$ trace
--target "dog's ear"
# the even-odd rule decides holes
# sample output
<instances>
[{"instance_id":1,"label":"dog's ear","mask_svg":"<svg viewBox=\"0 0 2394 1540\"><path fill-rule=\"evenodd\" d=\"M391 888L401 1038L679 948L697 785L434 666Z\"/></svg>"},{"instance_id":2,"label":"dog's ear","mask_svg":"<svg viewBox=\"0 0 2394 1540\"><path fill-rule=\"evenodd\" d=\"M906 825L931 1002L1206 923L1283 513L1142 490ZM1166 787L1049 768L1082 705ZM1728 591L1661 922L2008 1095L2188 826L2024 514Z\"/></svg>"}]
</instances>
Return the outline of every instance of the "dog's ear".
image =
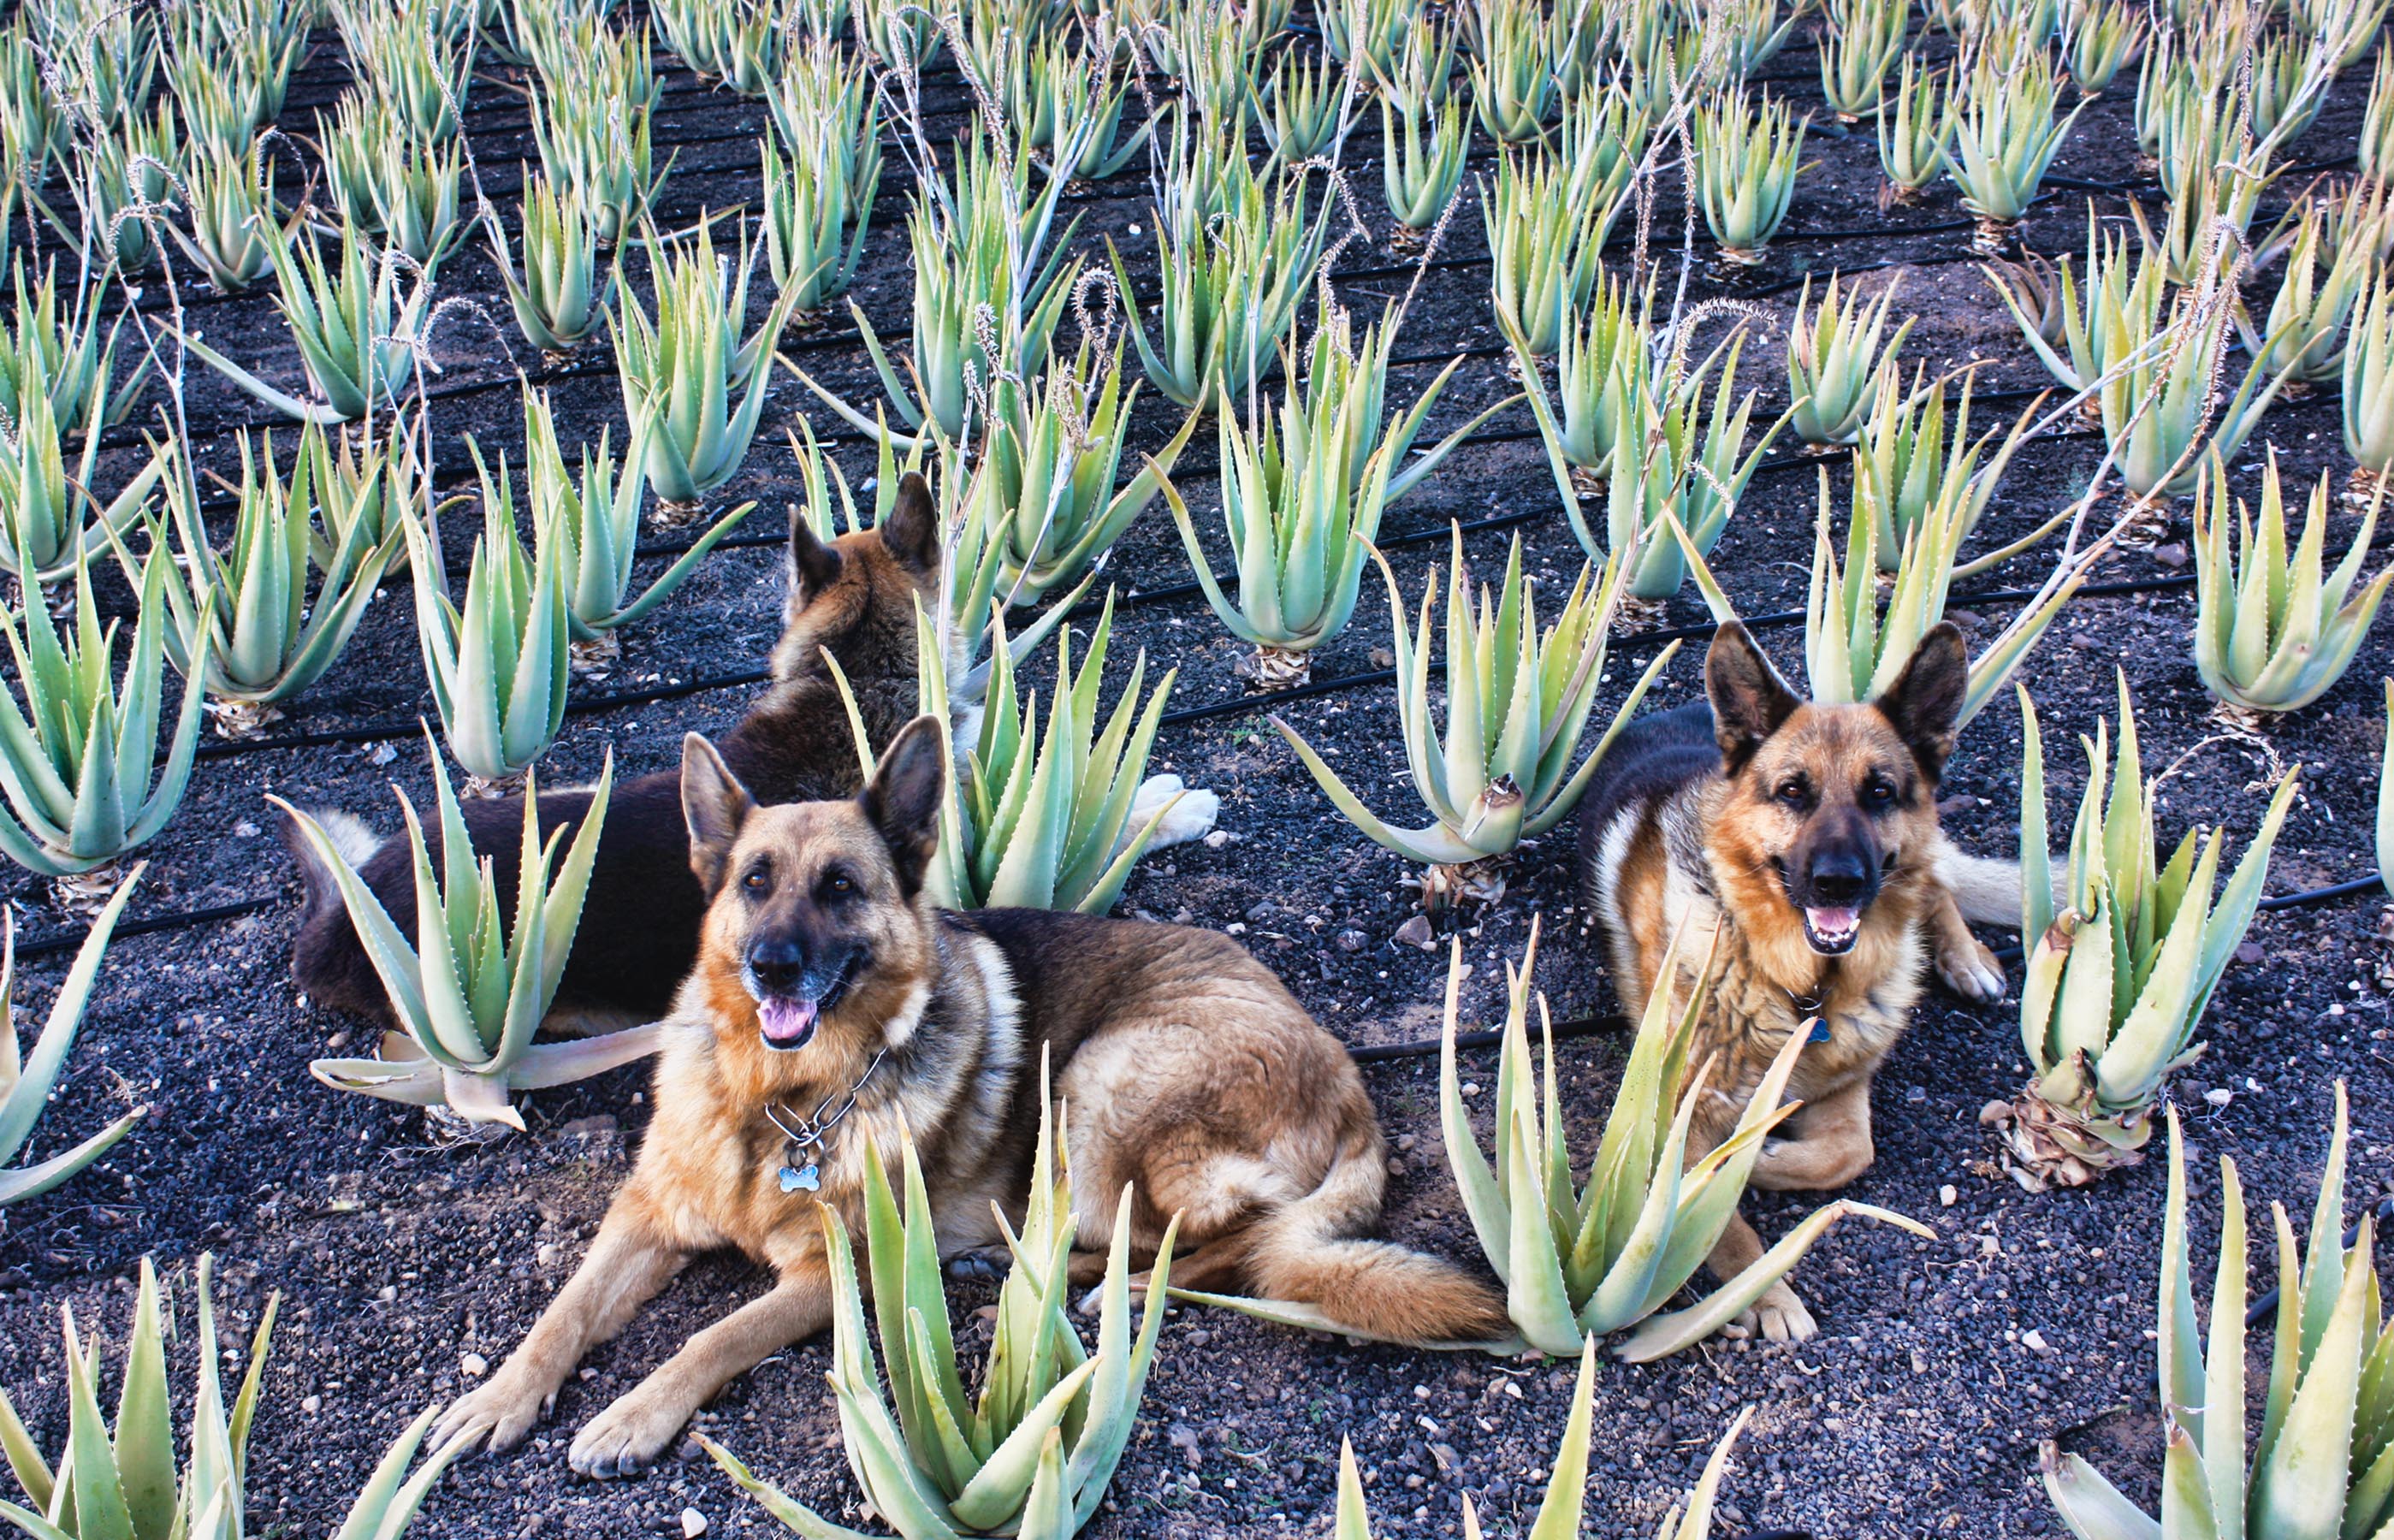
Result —
<instances>
[{"instance_id":1,"label":"dog's ear","mask_svg":"<svg viewBox=\"0 0 2394 1540\"><path fill-rule=\"evenodd\" d=\"M888 554L919 576L937 570L940 547L940 520L926 480L919 472L909 472L901 479L895 501L888 514L878 521L877 532Z\"/></svg>"},{"instance_id":2,"label":"dog's ear","mask_svg":"<svg viewBox=\"0 0 2394 1540\"><path fill-rule=\"evenodd\" d=\"M861 797L863 809L888 849L905 894L911 898L920 888L927 868L936 849L949 769L944 736L935 717L918 717L902 729L881 757L875 777Z\"/></svg>"},{"instance_id":3,"label":"dog's ear","mask_svg":"<svg viewBox=\"0 0 2394 1540\"><path fill-rule=\"evenodd\" d=\"M684 815L690 837L691 867L710 901L721 886L731 852L745 819L757 805L712 744L699 733L690 732L685 735L680 786Z\"/></svg>"},{"instance_id":4,"label":"dog's ear","mask_svg":"<svg viewBox=\"0 0 2394 1540\"><path fill-rule=\"evenodd\" d=\"M1705 660L1705 682L1714 719L1716 736L1727 770L1733 774L1802 703L1738 621L1729 621L1718 626Z\"/></svg>"},{"instance_id":5,"label":"dog's ear","mask_svg":"<svg viewBox=\"0 0 2394 1540\"><path fill-rule=\"evenodd\" d=\"M836 548L820 538L808 519L794 505L791 513L788 545L788 586L786 612L791 619L838 579L843 568L843 558Z\"/></svg>"},{"instance_id":6,"label":"dog's ear","mask_svg":"<svg viewBox=\"0 0 2394 1540\"><path fill-rule=\"evenodd\" d=\"M1933 783L1939 781L1953 747L1968 680L1968 662L1962 634L1949 620L1932 628L1921 640L1899 678L1874 704L1910 747L1923 773Z\"/></svg>"}]
</instances>

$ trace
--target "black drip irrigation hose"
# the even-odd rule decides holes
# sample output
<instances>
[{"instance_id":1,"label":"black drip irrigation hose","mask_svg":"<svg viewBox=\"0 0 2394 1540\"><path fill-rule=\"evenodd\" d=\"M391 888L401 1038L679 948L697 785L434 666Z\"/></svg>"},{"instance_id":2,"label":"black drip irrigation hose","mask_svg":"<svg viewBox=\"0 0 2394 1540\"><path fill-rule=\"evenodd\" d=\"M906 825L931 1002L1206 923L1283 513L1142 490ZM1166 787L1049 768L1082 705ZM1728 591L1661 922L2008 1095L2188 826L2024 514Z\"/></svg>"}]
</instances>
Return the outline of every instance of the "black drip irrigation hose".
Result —
<instances>
[{"instance_id":1,"label":"black drip irrigation hose","mask_svg":"<svg viewBox=\"0 0 2394 1540\"><path fill-rule=\"evenodd\" d=\"M2274 1285L2251 1301L2244 1318L2247 1327L2257 1325L2277 1308L2282 1291ZM2390 1219L2394 1219L2394 1197L2387 1197L2375 1206L2373 1217L2378 1225L2383 1226ZM2342 1244L2347 1250L2356 1244L2360 1237L2361 1222L2358 1220L2344 1231Z\"/></svg>"}]
</instances>

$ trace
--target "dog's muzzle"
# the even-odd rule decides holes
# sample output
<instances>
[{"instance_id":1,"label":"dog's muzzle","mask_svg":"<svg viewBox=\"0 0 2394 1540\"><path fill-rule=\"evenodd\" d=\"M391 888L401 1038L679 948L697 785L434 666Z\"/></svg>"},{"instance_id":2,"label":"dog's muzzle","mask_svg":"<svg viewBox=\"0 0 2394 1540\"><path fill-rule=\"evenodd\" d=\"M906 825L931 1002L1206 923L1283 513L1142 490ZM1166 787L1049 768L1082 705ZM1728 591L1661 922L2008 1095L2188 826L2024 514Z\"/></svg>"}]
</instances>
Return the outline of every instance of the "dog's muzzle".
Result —
<instances>
[{"instance_id":1,"label":"dog's muzzle","mask_svg":"<svg viewBox=\"0 0 2394 1540\"><path fill-rule=\"evenodd\" d=\"M760 1034L767 1046L781 1052L804 1048L812 1039L822 1013L835 1007L854 976L860 954L848 950L835 959L809 959L795 942L772 941L753 946L743 969L743 981L756 1003Z\"/></svg>"}]
</instances>

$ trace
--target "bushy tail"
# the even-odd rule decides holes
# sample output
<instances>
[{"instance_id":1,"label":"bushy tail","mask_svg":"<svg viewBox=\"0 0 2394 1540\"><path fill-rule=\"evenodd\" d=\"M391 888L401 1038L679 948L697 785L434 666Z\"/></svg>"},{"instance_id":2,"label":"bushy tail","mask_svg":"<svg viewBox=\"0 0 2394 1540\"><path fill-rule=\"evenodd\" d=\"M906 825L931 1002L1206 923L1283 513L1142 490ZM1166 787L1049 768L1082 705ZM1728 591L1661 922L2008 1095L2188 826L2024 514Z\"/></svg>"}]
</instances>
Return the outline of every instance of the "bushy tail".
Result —
<instances>
[{"instance_id":1,"label":"bushy tail","mask_svg":"<svg viewBox=\"0 0 2394 1540\"><path fill-rule=\"evenodd\" d=\"M309 840L302 834L291 813L278 809L279 836L296 864L306 895L305 923L326 914L343 911L343 902L334 873ZM380 849L385 840L356 816L335 809L317 809L308 814L324 832L338 853L352 868L362 869Z\"/></svg>"},{"instance_id":2,"label":"bushy tail","mask_svg":"<svg viewBox=\"0 0 2394 1540\"><path fill-rule=\"evenodd\" d=\"M1255 1292L1269 1298L1309 1304L1359 1336L1414 1346L1491 1341L1511 1334L1501 1298L1488 1286L1450 1262L1389 1243L1356 1237L1378 1218L1385 1179L1379 1139L1369 1127L1350 1130L1322 1184L1300 1199L1260 1215L1249 1231L1248 1272Z\"/></svg>"},{"instance_id":3,"label":"bushy tail","mask_svg":"<svg viewBox=\"0 0 2394 1540\"><path fill-rule=\"evenodd\" d=\"M1936 864L1937 877L1953 894L1966 919L1972 923L2015 928L2020 924L2022 910L2022 872L2019 862L1969 856L1949 846L1940 852Z\"/></svg>"}]
</instances>

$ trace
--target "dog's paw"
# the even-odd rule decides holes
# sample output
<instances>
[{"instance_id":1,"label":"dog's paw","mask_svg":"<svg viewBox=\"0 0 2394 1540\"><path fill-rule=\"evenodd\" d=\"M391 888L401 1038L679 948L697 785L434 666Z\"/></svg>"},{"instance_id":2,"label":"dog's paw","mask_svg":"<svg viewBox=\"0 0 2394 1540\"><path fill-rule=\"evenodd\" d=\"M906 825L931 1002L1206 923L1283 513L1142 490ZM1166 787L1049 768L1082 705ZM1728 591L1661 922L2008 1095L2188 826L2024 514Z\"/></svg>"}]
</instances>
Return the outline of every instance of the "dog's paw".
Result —
<instances>
[{"instance_id":1,"label":"dog's paw","mask_svg":"<svg viewBox=\"0 0 2394 1540\"><path fill-rule=\"evenodd\" d=\"M441 1448L454 1440L464 1438L466 1452L480 1446L494 1455L517 1447L553 1406L554 1392L546 1393L504 1367L495 1376L454 1402L436 1423L428 1447Z\"/></svg>"},{"instance_id":2,"label":"dog's paw","mask_svg":"<svg viewBox=\"0 0 2394 1540\"><path fill-rule=\"evenodd\" d=\"M1215 792L1188 789L1180 776L1167 772L1150 777L1138 790L1123 829L1122 849L1161 813L1163 817L1146 849L1151 851L1201 839L1214 829L1219 813L1219 797Z\"/></svg>"},{"instance_id":3,"label":"dog's paw","mask_svg":"<svg viewBox=\"0 0 2394 1540\"><path fill-rule=\"evenodd\" d=\"M1782 1282L1774 1284L1750 1308L1742 1313L1720 1334L1727 1338L1743 1339L1758 1336L1769 1341L1799 1342L1810 1339L1818 1334L1818 1323L1795 1292Z\"/></svg>"},{"instance_id":4,"label":"dog's paw","mask_svg":"<svg viewBox=\"0 0 2394 1540\"><path fill-rule=\"evenodd\" d=\"M687 1424L693 1411L677 1393L657 1389L652 1378L622 1397L583 1428L574 1440L568 1458L572 1468L582 1475L602 1479L630 1475L653 1463Z\"/></svg>"},{"instance_id":5,"label":"dog's paw","mask_svg":"<svg viewBox=\"0 0 2394 1540\"><path fill-rule=\"evenodd\" d=\"M974 1249L956 1254L947 1258L945 1266L949 1278L959 1282L977 1281L1002 1281L1010 1271L1011 1256L1006 1247L1000 1245Z\"/></svg>"},{"instance_id":6,"label":"dog's paw","mask_svg":"<svg viewBox=\"0 0 2394 1540\"><path fill-rule=\"evenodd\" d=\"M1937 973L1949 990L1965 998L1981 1004L1994 1004L2003 998L2007 986L2005 972L1990 949L1972 937L1945 943L1939 948L1936 960Z\"/></svg>"}]
</instances>

